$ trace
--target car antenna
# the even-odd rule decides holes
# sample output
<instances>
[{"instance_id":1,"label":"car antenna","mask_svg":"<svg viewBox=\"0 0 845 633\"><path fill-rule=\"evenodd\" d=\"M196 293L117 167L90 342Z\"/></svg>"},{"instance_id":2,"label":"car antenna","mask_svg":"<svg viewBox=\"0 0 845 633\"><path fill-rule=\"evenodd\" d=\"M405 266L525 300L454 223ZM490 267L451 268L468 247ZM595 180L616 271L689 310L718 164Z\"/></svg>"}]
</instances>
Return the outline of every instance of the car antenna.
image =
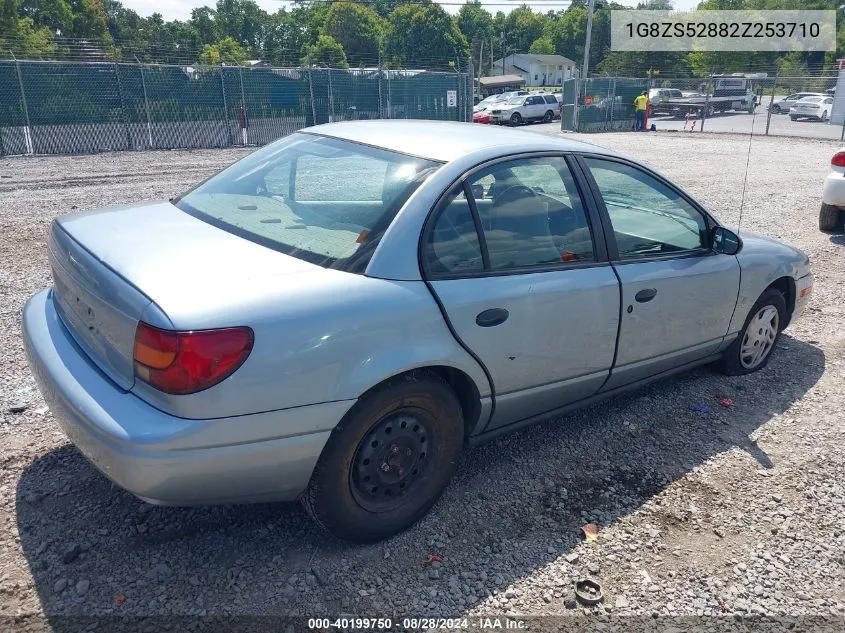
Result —
<instances>
[{"instance_id":1,"label":"car antenna","mask_svg":"<svg viewBox=\"0 0 845 633\"><path fill-rule=\"evenodd\" d=\"M750 163L750 157L752 146L754 128L754 124L756 120L756 105L752 114L752 125L749 140L746 163L741 198L741 202L739 212L739 217L737 227L737 236L739 234L741 226L744 203L748 178L748 171Z\"/></svg>"}]
</instances>

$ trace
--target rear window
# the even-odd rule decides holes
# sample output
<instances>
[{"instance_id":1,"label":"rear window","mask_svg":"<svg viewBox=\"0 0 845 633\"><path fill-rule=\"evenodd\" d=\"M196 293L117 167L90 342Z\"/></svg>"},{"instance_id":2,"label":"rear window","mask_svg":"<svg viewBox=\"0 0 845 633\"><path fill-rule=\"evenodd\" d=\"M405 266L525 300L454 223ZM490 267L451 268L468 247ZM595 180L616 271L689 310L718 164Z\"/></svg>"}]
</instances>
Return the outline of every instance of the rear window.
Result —
<instances>
[{"instance_id":1,"label":"rear window","mask_svg":"<svg viewBox=\"0 0 845 633\"><path fill-rule=\"evenodd\" d=\"M380 239L406 200L440 163L347 141L298 132L257 151L219 173L175 201L176 206L190 215L264 246L324 267L363 273Z\"/></svg>"}]
</instances>

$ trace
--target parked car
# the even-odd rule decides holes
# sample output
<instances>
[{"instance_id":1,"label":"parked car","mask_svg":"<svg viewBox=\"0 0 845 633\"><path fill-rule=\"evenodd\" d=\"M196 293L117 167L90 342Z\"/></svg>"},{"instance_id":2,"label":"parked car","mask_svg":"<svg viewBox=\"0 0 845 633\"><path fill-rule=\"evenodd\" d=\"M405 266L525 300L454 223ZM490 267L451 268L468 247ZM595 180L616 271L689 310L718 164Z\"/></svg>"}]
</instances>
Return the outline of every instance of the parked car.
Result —
<instances>
[{"instance_id":1,"label":"parked car","mask_svg":"<svg viewBox=\"0 0 845 633\"><path fill-rule=\"evenodd\" d=\"M743 230L741 238L665 177L612 151L576 141L459 123L396 120L334 123L305 129L263 147L172 201L138 203L56 218L47 245L54 285L32 297L22 311L24 341L33 374L60 427L89 460L117 485L154 504L188 505L301 499L309 513L337 536L356 541L375 541L405 529L425 514L447 486L464 447L680 371L713 362L730 375L756 372L768 363L783 329L803 312L813 284L808 257L797 249Z\"/></svg>"},{"instance_id":2,"label":"parked car","mask_svg":"<svg viewBox=\"0 0 845 633\"><path fill-rule=\"evenodd\" d=\"M830 170L824 182L823 195L819 219L819 229L826 232L842 231L845 224L845 148L842 148L832 156Z\"/></svg>"},{"instance_id":3,"label":"parked car","mask_svg":"<svg viewBox=\"0 0 845 633\"><path fill-rule=\"evenodd\" d=\"M792 94L780 100L776 101L769 106L773 114L789 113L794 104L802 99L809 97L823 97L827 95L821 93L802 92Z\"/></svg>"},{"instance_id":4,"label":"parked car","mask_svg":"<svg viewBox=\"0 0 845 633\"><path fill-rule=\"evenodd\" d=\"M815 96L806 97L792 104L790 111L790 119L794 121L800 118L811 119L824 122L828 120L832 109L833 97Z\"/></svg>"},{"instance_id":5,"label":"parked car","mask_svg":"<svg viewBox=\"0 0 845 633\"><path fill-rule=\"evenodd\" d=\"M491 115L491 122L498 124L509 124L514 126L533 121L551 122L560 111L560 104L552 94L532 94L530 95L517 95L502 103L496 104L489 110Z\"/></svg>"},{"instance_id":6,"label":"parked car","mask_svg":"<svg viewBox=\"0 0 845 633\"><path fill-rule=\"evenodd\" d=\"M681 90L677 89L660 88L658 89L650 89L648 95L648 100L651 114L663 114L673 112L677 106L669 106L670 102L674 101L676 103L684 98Z\"/></svg>"},{"instance_id":7,"label":"parked car","mask_svg":"<svg viewBox=\"0 0 845 633\"><path fill-rule=\"evenodd\" d=\"M480 112L485 111L494 104L502 100L504 98L500 95L490 95L481 101L473 107L473 112ZM504 97L505 100L508 97Z\"/></svg>"},{"instance_id":8,"label":"parked car","mask_svg":"<svg viewBox=\"0 0 845 633\"><path fill-rule=\"evenodd\" d=\"M472 123L489 124L491 121L491 115L487 110L482 111L474 112L472 116Z\"/></svg>"}]
</instances>

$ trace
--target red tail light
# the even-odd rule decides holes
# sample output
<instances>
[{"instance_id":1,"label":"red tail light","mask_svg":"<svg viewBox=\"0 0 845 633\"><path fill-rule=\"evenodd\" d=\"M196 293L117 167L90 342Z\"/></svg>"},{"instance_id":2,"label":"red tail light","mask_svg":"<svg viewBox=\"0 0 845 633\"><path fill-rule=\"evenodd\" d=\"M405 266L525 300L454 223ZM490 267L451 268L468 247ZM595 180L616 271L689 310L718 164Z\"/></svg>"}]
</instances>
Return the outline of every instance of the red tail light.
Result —
<instances>
[{"instance_id":1,"label":"red tail light","mask_svg":"<svg viewBox=\"0 0 845 633\"><path fill-rule=\"evenodd\" d=\"M140 321L136 331L134 348L135 374L139 379L166 393L182 395L198 392L217 384L229 376L241 366L252 350L254 339L252 329L245 327L192 331L175 331L158 329Z\"/></svg>"},{"instance_id":2,"label":"red tail light","mask_svg":"<svg viewBox=\"0 0 845 633\"><path fill-rule=\"evenodd\" d=\"M845 151L840 151L835 154L831 161L832 166L845 167Z\"/></svg>"}]
</instances>

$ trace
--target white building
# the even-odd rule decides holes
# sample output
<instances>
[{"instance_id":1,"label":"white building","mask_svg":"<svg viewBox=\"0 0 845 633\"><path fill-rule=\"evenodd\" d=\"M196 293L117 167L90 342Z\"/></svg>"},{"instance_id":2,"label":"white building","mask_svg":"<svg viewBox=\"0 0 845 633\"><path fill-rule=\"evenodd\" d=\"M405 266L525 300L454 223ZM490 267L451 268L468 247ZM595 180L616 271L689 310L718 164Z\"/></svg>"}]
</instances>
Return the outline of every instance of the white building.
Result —
<instances>
[{"instance_id":1,"label":"white building","mask_svg":"<svg viewBox=\"0 0 845 633\"><path fill-rule=\"evenodd\" d=\"M523 77L527 86L555 86L560 85L566 80L577 75L577 67L575 62L561 55L541 55L525 53L514 53L502 59L495 60L490 75L513 74Z\"/></svg>"}]
</instances>

